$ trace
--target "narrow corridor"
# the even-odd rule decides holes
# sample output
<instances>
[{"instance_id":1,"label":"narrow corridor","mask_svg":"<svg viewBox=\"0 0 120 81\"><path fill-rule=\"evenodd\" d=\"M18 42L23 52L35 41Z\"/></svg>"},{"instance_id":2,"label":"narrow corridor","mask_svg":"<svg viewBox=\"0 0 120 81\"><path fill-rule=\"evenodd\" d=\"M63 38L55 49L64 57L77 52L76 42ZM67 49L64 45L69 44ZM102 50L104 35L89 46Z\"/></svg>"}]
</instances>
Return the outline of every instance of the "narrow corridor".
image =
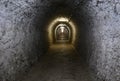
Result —
<instances>
[{"instance_id":1,"label":"narrow corridor","mask_svg":"<svg viewBox=\"0 0 120 81\"><path fill-rule=\"evenodd\" d=\"M43 55L45 56L42 56L39 62L40 63L38 63L34 66L33 67L26 77L24 81L92 81L92 78L91 78L89 70L85 64L81 58L80 60L80 54L79 56L72 45L53 45L55 46L51 46L48 52L46 52L48 53Z\"/></svg>"},{"instance_id":2,"label":"narrow corridor","mask_svg":"<svg viewBox=\"0 0 120 81\"><path fill-rule=\"evenodd\" d=\"M0 81L120 81L120 0L0 0Z\"/></svg>"}]
</instances>

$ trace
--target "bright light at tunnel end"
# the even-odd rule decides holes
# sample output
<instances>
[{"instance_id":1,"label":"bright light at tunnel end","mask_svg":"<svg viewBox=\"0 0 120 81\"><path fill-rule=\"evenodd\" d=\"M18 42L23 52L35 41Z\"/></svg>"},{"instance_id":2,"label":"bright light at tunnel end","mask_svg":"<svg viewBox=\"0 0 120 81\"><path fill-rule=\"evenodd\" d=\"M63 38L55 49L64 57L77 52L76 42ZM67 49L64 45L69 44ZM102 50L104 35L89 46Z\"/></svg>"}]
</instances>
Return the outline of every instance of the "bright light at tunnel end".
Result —
<instances>
[{"instance_id":1,"label":"bright light at tunnel end","mask_svg":"<svg viewBox=\"0 0 120 81\"><path fill-rule=\"evenodd\" d=\"M51 46L53 43L53 31L56 23L60 22L64 22L70 25L71 26L72 34L72 39L71 44L75 45L74 44L76 39L76 27L75 22L74 24L72 20L69 21L69 18L65 17L58 17L54 19L49 23L49 25L47 27L48 36L48 40Z\"/></svg>"}]
</instances>

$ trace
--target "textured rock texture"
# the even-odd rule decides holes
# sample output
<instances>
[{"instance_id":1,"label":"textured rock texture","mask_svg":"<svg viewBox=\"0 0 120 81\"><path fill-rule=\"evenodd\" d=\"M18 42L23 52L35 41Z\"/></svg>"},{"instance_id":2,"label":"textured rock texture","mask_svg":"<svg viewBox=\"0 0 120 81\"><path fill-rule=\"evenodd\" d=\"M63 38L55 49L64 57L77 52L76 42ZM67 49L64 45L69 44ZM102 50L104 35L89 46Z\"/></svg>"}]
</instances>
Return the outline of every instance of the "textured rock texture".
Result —
<instances>
[{"instance_id":1,"label":"textured rock texture","mask_svg":"<svg viewBox=\"0 0 120 81\"><path fill-rule=\"evenodd\" d=\"M39 62L39 63L36 64L31 70L28 74L23 81L93 81L92 77L91 76L93 75L90 75L90 71L87 66L82 59L81 60L79 53L78 55L76 51L75 51L73 46L71 45L65 45L67 46L55 47L57 46L52 46L47 53L43 55Z\"/></svg>"},{"instance_id":2,"label":"textured rock texture","mask_svg":"<svg viewBox=\"0 0 120 81\"><path fill-rule=\"evenodd\" d=\"M0 0L0 81L20 81L15 79L17 78L24 73L26 72L24 71L28 71L29 67L35 62L42 53L44 49L43 49L45 45L42 44L44 44L43 41L44 41L42 36L43 32L42 28L40 28L42 22L43 21L39 22L39 27L38 24L37 26L35 21L37 21L36 17L38 18L37 14L39 13L40 16L44 16L42 12L39 12L40 11L37 7L39 3L37 0L37 2L34 0Z\"/></svg>"},{"instance_id":3,"label":"textured rock texture","mask_svg":"<svg viewBox=\"0 0 120 81\"><path fill-rule=\"evenodd\" d=\"M91 0L87 6L86 4L87 9L90 13L89 14L91 18L92 19L88 19L91 20L90 25L90 29L86 32L88 32L86 37L88 50L88 58L89 63L96 74L97 78L96 81L120 81L120 30L119 32L120 28L120 1L118 0Z\"/></svg>"},{"instance_id":4,"label":"textured rock texture","mask_svg":"<svg viewBox=\"0 0 120 81\"><path fill-rule=\"evenodd\" d=\"M55 17L56 16L61 14L67 16L71 16L71 19L75 21L78 28L77 27L78 35L76 44L77 48L77 49L90 66L91 67L93 71L93 75L95 75L95 81L120 81L120 30L120 1L118 0L0 0L0 81L14 81L19 80L18 79L22 73L23 75L39 57L43 53L45 46L47 49L47 44L45 39L46 33L46 24L48 24L48 21Z\"/></svg>"},{"instance_id":5,"label":"textured rock texture","mask_svg":"<svg viewBox=\"0 0 120 81\"><path fill-rule=\"evenodd\" d=\"M95 75L95 81L119 81L120 79L120 30L120 1L118 0L84 0L82 1L76 0L77 3L80 3L74 11L73 16L72 18L76 20L77 26L79 30L77 32L79 36L77 39L76 47L79 52L82 56L87 62L89 64L93 71L93 75Z\"/></svg>"}]
</instances>

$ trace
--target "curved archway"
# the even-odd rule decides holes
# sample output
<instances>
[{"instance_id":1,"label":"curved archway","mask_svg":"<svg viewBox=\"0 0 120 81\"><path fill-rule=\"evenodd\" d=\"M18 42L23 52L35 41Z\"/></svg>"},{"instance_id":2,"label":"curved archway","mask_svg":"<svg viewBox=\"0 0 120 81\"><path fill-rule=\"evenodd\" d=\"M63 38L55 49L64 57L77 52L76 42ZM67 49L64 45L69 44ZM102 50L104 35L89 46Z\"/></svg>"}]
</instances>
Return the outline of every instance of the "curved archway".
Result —
<instances>
[{"instance_id":1,"label":"curved archway","mask_svg":"<svg viewBox=\"0 0 120 81\"><path fill-rule=\"evenodd\" d=\"M66 29L64 30L69 32L69 35L68 40L67 39L63 41L68 41L69 41L69 43L74 45L74 44L76 40L76 34L77 36L76 31L77 31L75 23L73 23L72 19L70 22L69 19L66 17L58 17L56 18L49 24L47 29L48 35L48 41L50 45L55 44L55 43L57 36L56 37L57 32L55 35L55 31L60 27L62 27L62 24L65 28ZM60 41L62 40L58 40L56 41Z\"/></svg>"},{"instance_id":2,"label":"curved archway","mask_svg":"<svg viewBox=\"0 0 120 81\"><path fill-rule=\"evenodd\" d=\"M70 42L71 35L71 31L72 32L70 28L67 24L61 23L57 25L54 31L54 36L55 34L54 38L55 36L55 42Z\"/></svg>"}]
</instances>

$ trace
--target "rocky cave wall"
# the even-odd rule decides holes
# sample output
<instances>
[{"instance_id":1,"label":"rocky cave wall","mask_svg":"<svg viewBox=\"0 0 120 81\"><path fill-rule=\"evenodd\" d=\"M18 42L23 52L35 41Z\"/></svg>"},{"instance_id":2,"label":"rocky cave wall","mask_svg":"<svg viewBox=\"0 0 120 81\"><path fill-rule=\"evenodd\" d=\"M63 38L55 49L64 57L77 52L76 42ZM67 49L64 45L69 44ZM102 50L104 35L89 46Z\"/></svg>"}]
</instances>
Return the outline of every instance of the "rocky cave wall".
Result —
<instances>
[{"instance_id":1,"label":"rocky cave wall","mask_svg":"<svg viewBox=\"0 0 120 81\"><path fill-rule=\"evenodd\" d=\"M0 80L3 81L17 81L15 80L21 76L19 75L24 73L24 71L28 71L34 62L42 55L45 50L43 49L47 49L45 39L45 29L44 27L47 23L50 18L56 14L58 14L60 10L64 9L66 5L62 5L62 3L65 3L69 9L68 11L67 15L72 13L74 13L73 14L71 18L76 21L76 23L78 27L78 36L76 44L76 48L78 51L85 59L89 65L92 70L92 74L95 75L95 81L119 81L120 79L120 31L119 33L120 25L120 1L118 0L77 0L73 1L69 0L63 1L65 0L44 0L46 1L40 0L1 0L0 3ZM60 7L63 6L62 8ZM83 50L81 51L78 50Z\"/></svg>"},{"instance_id":2,"label":"rocky cave wall","mask_svg":"<svg viewBox=\"0 0 120 81\"><path fill-rule=\"evenodd\" d=\"M42 28L44 20L44 18L43 19L43 23L41 20L39 23L38 19L42 19L40 18L44 17L44 13L42 10L44 10L44 6L41 5L43 4L40 4L39 0L38 1L32 0L0 0L0 81L20 81L15 79L20 78L20 74L21 75L28 71L32 64L38 60L39 56L43 54L45 50L44 51L46 44L45 46L44 40L45 42L43 35L44 30ZM36 24L40 23L39 24L39 25ZM40 9L41 8L43 9Z\"/></svg>"},{"instance_id":3,"label":"rocky cave wall","mask_svg":"<svg viewBox=\"0 0 120 81\"><path fill-rule=\"evenodd\" d=\"M95 76L96 80L94 81L119 81L120 79L120 30L120 1L118 0L92 0L87 4L85 4L83 8L86 14L87 22L89 22L85 24L89 24L85 27L86 32L85 36L86 42L86 48L87 52L86 53L87 57L87 61L90 66L90 69L91 67L94 74L95 72Z\"/></svg>"},{"instance_id":4,"label":"rocky cave wall","mask_svg":"<svg viewBox=\"0 0 120 81\"><path fill-rule=\"evenodd\" d=\"M87 0L79 1L81 0L76 0L76 3L77 1L79 5L77 7L75 11L74 9L73 19L76 20L76 25L77 23L78 30L77 34L78 34L76 45L76 49L78 52L89 66L90 67L92 72L91 73L94 77L95 81L119 81L120 79L120 30L120 1L118 0Z\"/></svg>"}]
</instances>

